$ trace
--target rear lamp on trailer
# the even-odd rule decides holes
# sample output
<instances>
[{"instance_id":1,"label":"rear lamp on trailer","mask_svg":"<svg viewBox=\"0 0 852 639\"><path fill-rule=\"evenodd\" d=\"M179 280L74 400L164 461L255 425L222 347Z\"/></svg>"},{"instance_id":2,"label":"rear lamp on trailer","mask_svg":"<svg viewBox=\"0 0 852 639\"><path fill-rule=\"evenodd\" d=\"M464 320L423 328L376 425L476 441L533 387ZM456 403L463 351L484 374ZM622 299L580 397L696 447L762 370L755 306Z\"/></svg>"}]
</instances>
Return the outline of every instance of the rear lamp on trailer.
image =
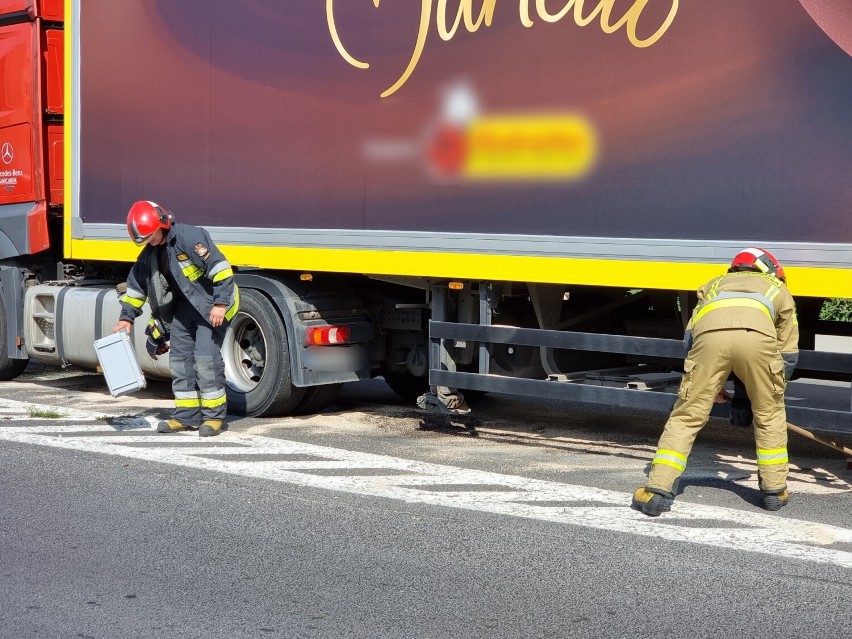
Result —
<instances>
[{"instance_id":1,"label":"rear lamp on trailer","mask_svg":"<svg viewBox=\"0 0 852 639\"><path fill-rule=\"evenodd\" d=\"M329 345L348 344L350 341L350 329L346 326L319 326L307 328L305 334L305 344L309 346L314 345Z\"/></svg>"}]
</instances>

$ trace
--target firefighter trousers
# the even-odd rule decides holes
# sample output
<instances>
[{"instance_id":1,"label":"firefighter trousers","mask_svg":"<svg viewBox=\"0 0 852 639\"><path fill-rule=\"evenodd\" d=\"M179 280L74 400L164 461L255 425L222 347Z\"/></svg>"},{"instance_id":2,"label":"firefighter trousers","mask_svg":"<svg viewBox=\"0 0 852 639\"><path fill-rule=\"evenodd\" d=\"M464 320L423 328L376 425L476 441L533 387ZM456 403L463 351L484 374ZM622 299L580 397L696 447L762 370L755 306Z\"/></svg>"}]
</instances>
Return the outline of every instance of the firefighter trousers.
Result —
<instances>
[{"instance_id":1,"label":"firefighter trousers","mask_svg":"<svg viewBox=\"0 0 852 639\"><path fill-rule=\"evenodd\" d=\"M666 424L653 460L647 486L671 492L676 481L686 468L687 460L697 434L707 422L716 396L732 372L743 382L752 403L759 483L762 490L773 491L785 489L788 469L786 412L784 402L785 381L783 359L778 351L776 339L755 331L743 329L728 329L705 332L698 335L684 363L684 371L675 405Z\"/></svg>"},{"instance_id":2,"label":"firefighter trousers","mask_svg":"<svg viewBox=\"0 0 852 639\"><path fill-rule=\"evenodd\" d=\"M171 326L170 355L170 368L175 405L173 418L188 426L198 427L204 419L224 420L227 412L224 363L221 352L226 326L215 328L186 299L177 303L174 320Z\"/></svg>"}]
</instances>

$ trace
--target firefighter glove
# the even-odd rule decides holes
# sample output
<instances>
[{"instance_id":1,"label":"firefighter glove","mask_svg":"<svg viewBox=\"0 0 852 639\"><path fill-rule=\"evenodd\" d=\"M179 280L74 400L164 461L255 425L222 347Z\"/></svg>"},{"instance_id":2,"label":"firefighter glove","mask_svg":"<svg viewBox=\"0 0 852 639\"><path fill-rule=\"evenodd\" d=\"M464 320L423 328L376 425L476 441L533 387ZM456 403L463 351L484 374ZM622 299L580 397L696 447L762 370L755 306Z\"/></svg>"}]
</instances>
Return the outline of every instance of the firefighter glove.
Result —
<instances>
[{"instance_id":1,"label":"firefighter glove","mask_svg":"<svg viewBox=\"0 0 852 639\"><path fill-rule=\"evenodd\" d=\"M751 426L753 421L753 413L750 400L748 396L744 385L738 379L734 379L734 386L735 393L731 401L730 408L730 423L735 426L747 428Z\"/></svg>"},{"instance_id":2,"label":"firefighter glove","mask_svg":"<svg viewBox=\"0 0 852 639\"><path fill-rule=\"evenodd\" d=\"M146 339L146 349L149 355L154 359L159 355L165 354L169 350L169 346L168 342L170 338L170 334L165 330L161 322L151 317L145 329Z\"/></svg>"}]
</instances>

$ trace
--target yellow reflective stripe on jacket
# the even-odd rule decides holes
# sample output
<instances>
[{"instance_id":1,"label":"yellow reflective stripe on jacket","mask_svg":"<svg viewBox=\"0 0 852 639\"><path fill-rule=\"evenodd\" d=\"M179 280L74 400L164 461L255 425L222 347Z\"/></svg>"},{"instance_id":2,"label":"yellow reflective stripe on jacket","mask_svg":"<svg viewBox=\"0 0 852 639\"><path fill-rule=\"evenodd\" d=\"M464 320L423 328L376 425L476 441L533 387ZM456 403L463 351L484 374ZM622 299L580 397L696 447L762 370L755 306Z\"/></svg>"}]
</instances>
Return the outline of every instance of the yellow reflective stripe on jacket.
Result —
<instances>
[{"instance_id":1,"label":"yellow reflective stripe on jacket","mask_svg":"<svg viewBox=\"0 0 852 639\"><path fill-rule=\"evenodd\" d=\"M162 334L158 327L158 323L153 317L149 319L147 325L150 330L151 336L155 339L159 338Z\"/></svg>"},{"instance_id":2,"label":"yellow reflective stripe on jacket","mask_svg":"<svg viewBox=\"0 0 852 639\"><path fill-rule=\"evenodd\" d=\"M233 276L233 271L230 267L217 273L213 276L212 281L215 283L222 281L229 278Z\"/></svg>"},{"instance_id":3,"label":"yellow reflective stripe on jacket","mask_svg":"<svg viewBox=\"0 0 852 639\"><path fill-rule=\"evenodd\" d=\"M695 316L694 320L696 321L706 314L714 310L721 308L747 307L759 310L765 314L770 320L774 322L772 315L766 305L755 299L744 297L735 297L733 298L718 299L709 302L702 307Z\"/></svg>"},{"instance_id":4,"label":"yellow reflective stripe on jacket","mask_svg":"<svg viewBox=\"0 0 852 639\"><path fill-rule=\"evenodd\" d=\"M229 321L235 316L239 309L240 297L239 290L236 284L234 284L233 302L227 310L225 314L225 319Z\"/></svg>"},{"instance_id":5,"label":"yellow reflective stripe on jacket","mask_svg":"<svg viewBox=\"0 0 852 639\"><path fill-rule=\"evenodd\" d=\"M222 260L209 270L208 276L214 283L222 281L233 276L233 271L230 263L226 260Z\"/></svg>"},{"instance_id":6,"label":"yellow reflective stripe on jacket","mask_svg":"<svg viewBox=\"0 0 852 639\"><path fill-rule=\"evenodd\" d=\"M124 303L128 304L134 308L141 309L145 302L145 298L139 299L128 295L124 295L119 299L120 303Z\"/></svg>"},{"instance_id":7,"label":"yellow reflective stripe on jacket","mask_svg":"<svg viewBox=\"0 0 852 639\"><path fill-rule=\"evenodd\" d=\"M130 297L144 300L146 298L146 294L138 290L128 286L126 290L126 295Z\"/></svg>"},{"instance_id":8,"label":"yellow reflective stripe on jacket","mask_svg":"<svg viewBox=\"0 0 852 639\"><path fill-rule=\"evenodd\" d=\"M180 254L177 258L183 274L188 280L195 282L200 276L204 274L204 269L192 263L187 254ZM183 257L187 259L180 259Z\"/></svg>"},{"instance_id":9,"label":"yellow reflective stripe on jacket","mask_svg":"<svg viewBox=\"0 0 852 639\"><path fill-rule=\"evenodd\" d=\"M652 464L661 464L673 467L681 471L685 470L687 461L687 457L676 451L662 449L658 449L652 461Z\"/></svg>"},{"instance_id":10,"label":"yellow reflective stripe on jacket","mask_svg":"<svg viewBox=\"0 0 852 639\"><path fill-rule=\"evenodd\" d=\"M781 292L779 288L774 285L768 289L765 295L772 302Z\"/></svg>"},{"instance_id":11,"label":"yellow reflective stripe on jacket","mask_svg":"<svg viewBox=\"0 0 852 639\"><path fill-rule=\"evenodd\" d=\"M204 274L204 270L200 267L190 263L190 265L181 269L185 277L191 281L195 281Z\"/></svg>"},{"instance_id":12,"label":"yellow reflective stripe on jacket","mask_svg":"<svg viewBox=\"0 0 852 639\"><path fill-rule=\"evenodd\" d=\"M714 298L713 302L717 302L724 299L750 299L758 301L765 306L774 322L775 312L775 306L770 298L765 295L757 293L735 292L724 292L719 294Z\"/></svg>"},{"instance_id":13,"label":"yellow reflective stripe on jacket","mask_svg":"<svg viewBox=\"0 0 852 639\"><path fill-rule=\"evenodd\" d=\"M147 298L145 294L132 288L128 287L125 294L119 299L120 303L125 303L130 305L135 308L140 309L144 304Z\"/></svg>"},{"instance_id":14,"label":"yellow reflective stripe on jacket","mask_svg":"<svg viewBox=\"0 0 852 639\"><path fill-rule=\"evenodd\" d=\"M718 286L722 279L723 278L719 277L712 281L707 294L707 300L712 300L717 296L718 292Z\"/></svg>"},{"instance_id":15,"label":"yellow reflective stripe on jacket","mask_svg":"<svg viewBox=\"0 0 852 639\"><path fill-rule=\"evenodd\" d=\"M756 448L757 456L757 465L773 465L787 463L788 461L788 454L786 446L781 448L769 449Z\"/></svg>"}]
</instances>

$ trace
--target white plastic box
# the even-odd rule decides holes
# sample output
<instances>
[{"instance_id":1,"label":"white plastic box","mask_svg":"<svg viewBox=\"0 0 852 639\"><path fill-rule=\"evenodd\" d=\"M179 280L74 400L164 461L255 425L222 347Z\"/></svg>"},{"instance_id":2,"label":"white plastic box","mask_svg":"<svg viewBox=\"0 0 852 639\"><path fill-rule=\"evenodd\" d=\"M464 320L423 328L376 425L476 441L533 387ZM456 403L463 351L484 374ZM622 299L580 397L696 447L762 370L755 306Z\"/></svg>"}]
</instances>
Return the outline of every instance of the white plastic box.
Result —
<instances>
[{"instance_id":1,"label":"white plastic box","mask_svg":"<svg viewBox=\"0 0 852 639\"><path fill-rule=\"evenodd\" d=\"M145 378L138 364L128 332L120 331L99 339L94 342L96 353L105 378L112 395L117 397L144 388L147 384Z\"/></svg>"}]
</instances>

